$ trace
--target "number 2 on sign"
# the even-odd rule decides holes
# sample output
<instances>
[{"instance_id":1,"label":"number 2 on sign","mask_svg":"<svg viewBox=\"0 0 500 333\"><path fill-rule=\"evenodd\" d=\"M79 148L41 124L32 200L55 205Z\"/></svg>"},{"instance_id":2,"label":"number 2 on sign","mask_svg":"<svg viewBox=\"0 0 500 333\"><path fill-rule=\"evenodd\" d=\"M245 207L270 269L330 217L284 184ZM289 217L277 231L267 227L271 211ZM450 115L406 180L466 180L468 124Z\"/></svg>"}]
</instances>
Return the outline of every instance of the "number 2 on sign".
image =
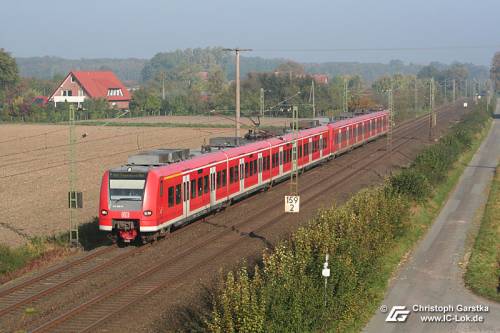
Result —
<instances>
[{"instance_id":1,"label":"number 2 on sign","mask_svg":"<svg viewBox=\"0 0 500 333\"><path fill-rule=\"evenodd\" d=\"M285 212L290 213L298 213L300 209L300 196L285 196Z\"/></svg>"}]
</instances>

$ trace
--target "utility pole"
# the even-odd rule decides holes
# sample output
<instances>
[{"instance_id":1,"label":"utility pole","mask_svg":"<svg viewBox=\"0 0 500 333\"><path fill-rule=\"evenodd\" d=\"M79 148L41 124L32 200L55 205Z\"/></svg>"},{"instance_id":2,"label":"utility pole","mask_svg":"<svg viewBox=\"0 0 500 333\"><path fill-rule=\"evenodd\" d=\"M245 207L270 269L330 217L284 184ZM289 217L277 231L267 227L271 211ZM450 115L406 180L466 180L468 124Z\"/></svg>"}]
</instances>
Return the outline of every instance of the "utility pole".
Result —
<instances>
[{"instance_id":1,"label":"utility pole","mask_svg":"<svg viewBox=\"0 0 500 333\"><path fill-rule=\"evenodd\" d=\"M429 99L430 112L429 115L429 140L432 140L433 136L433 128L435 127L436 123L436 116L434 110L434 78L431 78L430 82Z\"/></svg>"},{"instance_id":2,"label":"utility pole","mask_svg":"<svg viewBox=\"0 0 500 333\"><path fill-rule=\"evenodd\" d=\"M316 117L315 100L315 83L314 78L311 83L311 88L309 101L311 102L312 100L312 117L314 118Z\"/></svg>"},{"instance_id":3,"label":"utility pole","mask_svg":"<svg viewBox=\"0 0 500 333\"><path fill-rule=\"evenodd\" d=\"M455 102L456 98L456 81L454 78L453 83L453 102Z\"/></svg>"},{"instance_id":4,"label":"utility pole","mask_svg":"<svg viewBox=\"0 0 500 333\"><path fill-rule=\"evenodd\" d=\"M69 177L69 208L70 212L69 219L69 242L70 246L78 246L79 242L78 225L75 214L75 209L78 208L78 199L76 189L77 176L76 167L76 146L75 123L75 108L73 104L69 104L69 146L70 150Z\"/></svg>"},{"instance_id":5,"label":"utility pole","mask_svg":"<svg viewBox=\"0 0 500 333\"><path fill-rule=\"evenodd\" d=\"M444 95L445 103L447 103L447 79L445 79L444 84Z\"/></svg>"},{"instance_id":6,"label":"utility pole","mask_svg":"<svg viewBox=\"0 0 500 333\"><path fill-rule=\"evenodd\" d=\"M264 111L265 107L264 102L264 88L260 88L260 114L262 118L264 115Z\"/></svg>"},{"instance_id":7,"label":"utility pole","mask_svg":"<svg viewBox=\"0 0 500 333\"><path fill-rule=\"evenodd\" d=\"M343 101L343 112L346 113L348 112L348 83L346 78L344 78L343 84L344 82Z\"/></svg>"},{"instance_id":8,"label":"utility pole","mask_svg":"<svg viewBox=\"0 0 500 333\"><path fill-rule=\"evenodd\" d=\"M300 213L300 198L298 188L299 184L298 183L298 107L294 105L292 108L292 120L291 124L292 132L292 137L293 139L291 156L292 164L290 178L290 194L285 197L285 213Z\"/></svg>"},{"instance_id":9,"label":"utility pole","mask_svg":"<svg viewBox=\"0 0 500 333\"><path fill-rule=\"evenodd\" d=\"M418 80L419 79L415 78L414 95L414 108L416 112L418 109Z\"/></svg>"},{"instance_id":10,"label":"utility pole","mask_svg":"<svg viewBox=\"0 0 500 333\"><path fill-rule=\"evenodd\" d=\"M388 100L389 116L389 120L387 138L387 149L390 153L390 157L392 158L392 138L394 122L394 109L393 92L392 85L391 83L391 87L388 92Z\"/></svg>"},{"instance_id":11,"label":"utility pole","mask_svg":"<svg viewBox=\"0 0 500 333\"><path fill-rule=\"evenodd\" d=\"M162 71L162 100L164 101L166 97L165 92L165 73L166 72Z\"/></svg>"},{"instance_id":12,"label":"utility pole","mask_svg":"<svg viewBox=\"0 0 500 333\"><path fill-rule=\"evenodd\" d=\"M251 49L233 48L235 49L222 49L225 51L234 51L236 56L236 107L235 128L236 143L237 147L239 145L240 137L240 52L245 51L251 51Z\"/></svg>"},{"instance_id":13,"label":"utility pole","mask_svg":"<svg viewBox=\"0 0 500 333\"><path fill-rule=\"evenodd\" d=\"M298 196L298 107L293 105L292 110L292 135L293 139L292 154L292 166L290 184L290 196Z\"/></svg>"}]
</instances>

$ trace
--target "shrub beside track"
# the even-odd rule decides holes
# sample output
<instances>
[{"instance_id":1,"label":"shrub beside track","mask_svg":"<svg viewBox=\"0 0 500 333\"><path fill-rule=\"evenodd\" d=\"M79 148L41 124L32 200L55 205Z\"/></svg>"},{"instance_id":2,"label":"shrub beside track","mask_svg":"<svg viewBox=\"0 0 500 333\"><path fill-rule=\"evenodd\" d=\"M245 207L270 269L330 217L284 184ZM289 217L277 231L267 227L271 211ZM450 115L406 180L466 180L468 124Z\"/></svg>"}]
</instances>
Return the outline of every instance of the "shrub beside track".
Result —
<instances>
[{"instance_id":1,"label":"shrub beside track","mask_svg":"<svg viewBox=\"0 0 500 333\"><path fill-rule=\"evenodd\" d=\"M248 331L256 332L299 331L359 331L368 320L382 298L389 279L405 253L409 251L430 224L465 167L463 161L469 161L485 134L490 117L481 103L436 144L427 148L418 156L409 168L390 178L381 186L361 191L342 206L321 211L309 225L296 231L290 239L282 242L271 252L264 252L262 265L253 269L242 268L227 275L216 292L211 314L205 323L211 332L225 332ZM321 270L325 255L329 253L331 274L325 291Z\"/></svg>"}]
</instances>

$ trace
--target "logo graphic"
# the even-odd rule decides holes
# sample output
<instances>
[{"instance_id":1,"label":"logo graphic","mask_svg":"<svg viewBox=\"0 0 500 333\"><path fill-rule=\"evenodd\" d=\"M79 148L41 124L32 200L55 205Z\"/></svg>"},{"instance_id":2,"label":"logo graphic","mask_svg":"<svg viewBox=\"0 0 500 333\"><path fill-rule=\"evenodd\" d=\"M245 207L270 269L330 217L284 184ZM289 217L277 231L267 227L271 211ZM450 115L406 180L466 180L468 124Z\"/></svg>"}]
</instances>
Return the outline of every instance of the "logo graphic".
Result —
<instances>
[{"instance_id":1,"label":"logo graphic","mask_svg":"<svg viewBox=\"0 0 500 333\"><path fill-rule=\"evenodd\" d=\"M406 310L406 306L395 305L397 306L393 306L391 310L385 320L387 322L406 322L407 319L410 313L410 310Z\"/></svg>"}]
</instances>

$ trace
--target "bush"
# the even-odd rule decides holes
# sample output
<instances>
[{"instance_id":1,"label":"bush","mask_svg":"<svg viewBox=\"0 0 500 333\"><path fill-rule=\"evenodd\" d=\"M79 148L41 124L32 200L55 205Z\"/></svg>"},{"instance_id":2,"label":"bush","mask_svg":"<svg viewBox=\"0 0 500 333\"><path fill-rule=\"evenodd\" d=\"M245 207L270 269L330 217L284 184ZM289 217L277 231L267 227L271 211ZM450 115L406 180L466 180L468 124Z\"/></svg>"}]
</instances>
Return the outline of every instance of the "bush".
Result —
<instances>
[{"instance_id":1,"label":"bush","mask_svg":"<svg viewBox=\"0 0 500 333\"><path fill-rule=\"evenodd\" d=\"M405 195L415 200L420 202L427 198L427 197L431 191L431 186L428 180L424 175L413 168L408 168L410 169L405 169L398 174L392 176L389 180L390 186L392 190L399 194Z\"/></svg>"},{"instance_id":2,"label":"bush","mask_svg":"<svg viewBox=\"0 0 500 333\"><path fill-rule=\"evenodd\" d=\"M461 155L471 144L473 138L485 125L489 115L481 111L473 111L436 145L426 148L409 168L392 177L382 186L362 191L356 194L341 207L324 210L306 227L299 228L290 239L279 244L272 253L264 253L262 267L252 276L243 267L235 274L228 274L221 288L217 291L211 316L206 323L208 330L215 332L234 332L238 331L271 332L345 331L351 329L355 318L367 310L361 307L372 299L371 290L380 278L387 250L396 246L411 230L408 217L411 200L426 200L433 186L445 179L449 170ZM330 255L329 266L331 273L326 289L320 272L326 253Z\"/></svg>"}]
</instances>

